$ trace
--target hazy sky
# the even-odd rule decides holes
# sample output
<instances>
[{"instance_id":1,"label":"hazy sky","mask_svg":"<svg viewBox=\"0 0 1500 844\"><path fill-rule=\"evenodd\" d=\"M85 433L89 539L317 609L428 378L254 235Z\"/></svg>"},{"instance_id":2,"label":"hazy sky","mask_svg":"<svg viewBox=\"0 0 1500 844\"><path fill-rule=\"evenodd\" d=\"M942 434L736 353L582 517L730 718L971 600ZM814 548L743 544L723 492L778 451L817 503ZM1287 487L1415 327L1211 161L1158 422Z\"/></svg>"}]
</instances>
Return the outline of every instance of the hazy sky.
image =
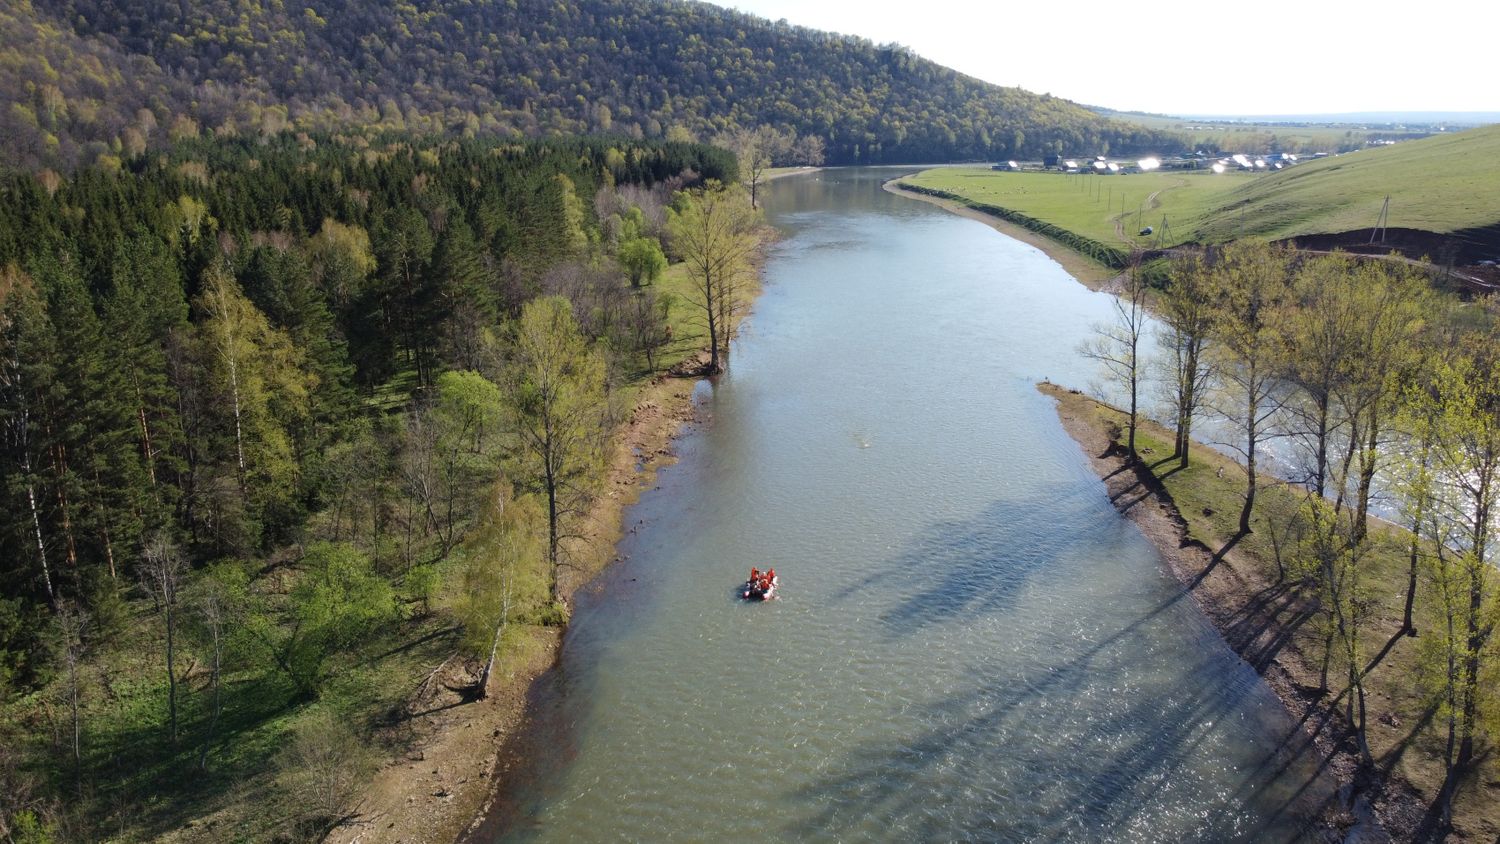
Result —
<instances>
[{"instance_id":1,"label":"hazy sky","mask_svg":"<svg viewBox=\"0 0 1500 844\"><path fill-rule=\"evenodd\" d=\"M1500 111L1500 5L1493 0L1432 0L1397 4L1393 0L1274 2L1220 4L1143 2L1136 13L1129 4L1082 0L1062 3L943 0L715 0L720 4L775 20L865 37L878 43L897 42L930 59L987 81L1122 110L1204 114L1270 114L1365 111Z\"/></svg>"}]
</instances>

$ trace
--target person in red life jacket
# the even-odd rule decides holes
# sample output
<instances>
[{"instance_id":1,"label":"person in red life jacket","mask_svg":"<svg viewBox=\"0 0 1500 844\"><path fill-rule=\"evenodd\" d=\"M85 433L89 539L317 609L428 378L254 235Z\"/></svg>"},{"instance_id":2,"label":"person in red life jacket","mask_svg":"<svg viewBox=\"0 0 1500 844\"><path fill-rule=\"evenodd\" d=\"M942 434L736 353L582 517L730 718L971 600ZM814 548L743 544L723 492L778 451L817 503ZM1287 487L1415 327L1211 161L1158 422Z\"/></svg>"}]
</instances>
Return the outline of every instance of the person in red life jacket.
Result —
<instances>
[{"instance_id":1,"label":"person in red life jacket","mask_svg":"<svg viewBox=\"0 0 1500 844\"><path fill-rule=\"evenodd\" d=\"M759 588L761 577L761 575L757 567L752 567L748 582L752 588Z\"/></svg>"},{"instance_id":2,"label":"person in red life jacket","mask_svg":"<svg viewBox=\"0 0 1500 844\"><path fill-rule=\"evenodd\" d=\"M767 591L773 586L774 586L776 581L776 577L774 568L770 568L765 575Z\"/></svg>"}]
</instances>

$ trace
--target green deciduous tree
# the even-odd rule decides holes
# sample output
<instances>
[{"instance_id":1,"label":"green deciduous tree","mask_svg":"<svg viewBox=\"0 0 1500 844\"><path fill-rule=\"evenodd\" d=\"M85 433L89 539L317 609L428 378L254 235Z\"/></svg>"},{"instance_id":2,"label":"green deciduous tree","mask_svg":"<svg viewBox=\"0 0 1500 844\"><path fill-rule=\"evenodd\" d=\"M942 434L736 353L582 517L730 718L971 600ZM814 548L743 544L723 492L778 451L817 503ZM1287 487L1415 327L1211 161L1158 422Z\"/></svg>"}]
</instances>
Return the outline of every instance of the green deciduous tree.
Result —
<instances>
[{"instance_id":1,"label":"green deciduous tree","mask_svg":"<svg viewBox=\"0 0 1500 844\"><path fill-rule=\"evenodd\" d=\"M1226 246L1214 268L1216 300L1213 336L1214 364L1220 383L1220 398L1214 408L1236 426L1237 440L1226 443L1245 457L1247 485L1239 521L1239 533L1248 535L1257 491L1258 451L1285 393L1280 377L1274 317L1286 298L1288 281L1288 255L1285 249L1246 241Z\"/></svg>"},{"instance_id":2,"label":"green deciduous tree","mask_svg":"<svg viewBox=\"0 0 1500 844\"><path fill-rule=\"evenodd\" d=\"M644 236L624 240L619 249L618 260L627 273L633 287L654 283L661 275L668 263L659 243L655 238Z\"/></svg>"},{"instance_id":3,"label":"green deciduous tree","mask_svg":"<svg viewBox=\"0 0 1500 844\"><path fill-rule=\"evenodd\" d=\"M296 511L300 474L292 432L307 425L310 394L317 384L317 377L306 370L303 352L285 333L271 326L264 315L242 293L233 278L220 267L209 270L197 304L204 318L197 328L210 391L215 396L226 443L225 455L232 463L245 511L254 526L216 526L217 543L229 551L245 551L242 541L258 542L263 526L283 530Z\"/></svg>"},{"instance_id":4,"label":"green deciduous tree","mask_svg":"<svg viewBox=\"0 0 1500 844\"><path fill-rule=\"evenodd\" d=\"M396 596L389 583L374 572L368 558L348 544L316 543L308 547L302 562L302 574L292 591L287 609L288 623L280 625L266 607L250 618L251 632L267 650L274 663L293 684L301 697L315 697L325 679L325 665L332 656L352 647L398 615Z\"/></svg>"},{"instance_id":5,"label":"green deciduous tree","mask_svg":"<svg viewBox=\"0 0 1500 844\"><path fill-rule=\"evenodd\" d=\"M509 624L524 608L528 594L545 593L545 587L531 588L532 573L541 569L546 557L546 548L541 544L543 514L534 497L528 495L512 500L505 483L496 483L494 494L473 536L471 550L462 572L462 589L457 610L465 631L464 644L471 654L486 661L476 683L475 695L482 699L488 695L488 682Z\"/></svg>"},{"instance_id":6,"label":"green deciduous tree","mask_svg":"<svg viewBox=\"0 0 1500 844\"><path fill-rule=\"evenodd\" d=\"M1276 333L1288 380L1300 388L1284 405L1295 422L1290 434L1310 454L1310 465L1305 476L1293 479L1308 485L1319 498L1326 495L1331 450L1339 434L1352 441L1350 409L1337 400L1346 387L1353 354L1357 345L1355 304L1353 297L1354 260L1342 254L1309 258L1294 272L1286 306L1274 314L1279 320Z\"/></svg>"},{"instance_id":7,"label":"green deciduous tree","mask_svg":"<svg viewBox=\"0 0 1500 844\"><path fill-rule=\"evenodd\" d=\"M1456 665L1455 688L1449 692L1455 712L1456 748L1450 738L1447 779L1440 799L1448 814L1461 777L1471 769L1481 729L1482 698L1491 693L1485 681L1487 670L1493 659L1492 638L1500 611L1494 569L1496 516L1500 511L1500 340L1489 334L1468 337L1470 352L1440 367L1437 380L1438 409L1432 453L1436 491L1434 516L1439 524L1436 540L1447 545L1458 569L1443 576L1458 578L1455 627L1450 645Z\"/></svg>"},{"instance_id":8,"label":"green deciduous tree","mask_svg":"<svg viewBox=\"0 0 1500 844\"><path fill-rule=\"evenodd\" d=\"M742 189L711 184L703 189L680 194L667 224L672 250L685 263L692 282L693 304L701 315L709 335L710 357L708 371L711 375L722 370L721 358L727 349L734 318L742 307L746 284L752 273L751 259L758 244L755 232L757 217Z\"/></svg>"},{"instance_id":9,"label":"green deciduous tree","mask_svg":"<svg viewBox=\"0 0 1500 844\"><path fill-rule=\"evenodd\" d=\"M513 330L511 363L507 370L506 401L519 442L514 477L525 487L536 490L546 499L548 530L547 558L552 569L551 596L556 601L560 543L564 535L563 521L579 514L599 476L609 419L603 356L581 336L569 302L559 297L543 297L526 304Z\"/></svg>"}]
</instances>

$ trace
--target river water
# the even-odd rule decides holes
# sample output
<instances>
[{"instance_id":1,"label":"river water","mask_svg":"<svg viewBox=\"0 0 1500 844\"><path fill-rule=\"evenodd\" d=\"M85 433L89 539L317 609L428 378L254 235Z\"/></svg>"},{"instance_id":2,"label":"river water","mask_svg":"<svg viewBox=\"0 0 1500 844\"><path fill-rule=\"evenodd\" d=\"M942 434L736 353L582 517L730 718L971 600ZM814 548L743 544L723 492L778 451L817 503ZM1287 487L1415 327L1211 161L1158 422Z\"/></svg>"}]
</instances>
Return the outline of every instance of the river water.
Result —
<instances>
[{"instance_id":1,"label":"river water","mask_svg":"<svg viewBox=\"0 0 1500 844\"><path fill-rule=\"evenodd\" d=\"M477 840L559 841L940 840L1296 840L1312 771L1277 754L1292 725L1269 689L1218 638L1132 523L1120 517L1035 382L1043 378L1083 387L1096 375L1075 349L1110 312L1109 297L1086 290L1041 252L982 225L879 189L890 170L828 170L774 182L764 192L769 221L784 233L765 269L766 284L723 377L698 389L702 420L677 442L680 459L626 516L635 529L619 546L623 560L582 593L557 666L534 690L525 763ZM782 599L763 605L737 603L733 593L751 565L770 563L782 574Z\"/></svg>"}]
</instances>

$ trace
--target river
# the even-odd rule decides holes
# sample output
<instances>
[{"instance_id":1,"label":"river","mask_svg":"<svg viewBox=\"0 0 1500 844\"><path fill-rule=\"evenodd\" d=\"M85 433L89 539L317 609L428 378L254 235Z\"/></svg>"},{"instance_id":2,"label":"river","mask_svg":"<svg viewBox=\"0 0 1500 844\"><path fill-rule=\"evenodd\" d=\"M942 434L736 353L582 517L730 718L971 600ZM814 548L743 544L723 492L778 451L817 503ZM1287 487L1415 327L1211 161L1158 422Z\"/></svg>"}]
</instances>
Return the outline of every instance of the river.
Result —
<instances>
[{"instance_id":1,"label":"river","mask_svg":"<svg viewBox=\"0 0 1500 844\"><path fill-rule=\"evenodd\" d=\"M700 420L676 444L680 457L629 512L621 561L581 594L558 664L534 689L524 764L476 841L956 840L1297 840L1311 769L1277 754L1293 725L1263 681L1225 646L1132 523L1120 517L1035 381L1084 386L1097 376L1075 349L1110 312L1110 299L1078 284L1043 253L980 224L879 189L895 170L827 170L772 182L763 192L769 221L783 233L765 268L766 284L723 377L699 386ZM770 564L782 575L782 599L761 606L736 602L733 592L751 566Z\"/></svg>"}]
</instances>

